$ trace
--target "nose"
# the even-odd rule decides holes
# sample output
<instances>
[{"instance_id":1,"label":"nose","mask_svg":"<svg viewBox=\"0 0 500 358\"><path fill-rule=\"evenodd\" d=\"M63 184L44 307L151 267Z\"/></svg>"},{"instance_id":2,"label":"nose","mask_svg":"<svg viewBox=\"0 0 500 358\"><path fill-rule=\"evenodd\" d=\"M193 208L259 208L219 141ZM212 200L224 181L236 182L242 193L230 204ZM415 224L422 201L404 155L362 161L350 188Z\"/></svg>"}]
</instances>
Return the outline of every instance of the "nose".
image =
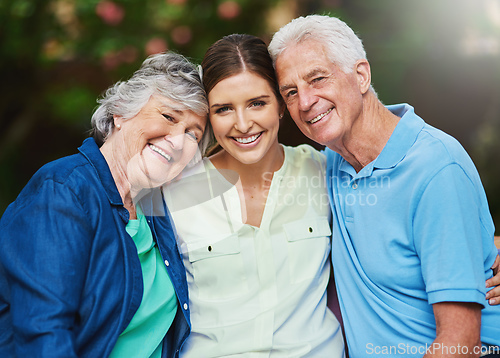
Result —
<instances>
[{"instance_id":1,"label":"nose","mask_svg":"<svg viewBox=\"0 0 500 358\"><path fill-rule=\"evenodd\" d=\"M182 150L184 146L185 137L184 133L180 133L182 134L168 134L165 138L170 144L173 150L179 151L183 151Z\"/></svg>"},{"instance_id":2,"label":"nose","mask_svg":"<svg viewBox=\"0 0 500 358\"><path fill-rule=\"evenodd\" d=\"M253 125L253 121L251 119L247 118L249 116L245 115L242 111L237 111L235 115L236 117L235 125L234 126L238 131L242 133L246 133L250 130Z\"/></svg>"},{"instance_id":3,"label":"nose","mask_svg":"<svg viewBox=\"0 0 500 358\"><path fill-rule=\"evenodd\" d=\"M309 111L314 104L316 103L317 99L312 90L307 88L302 88L298 91L297 95L298 95L299 110L305 112Z\"/></svg>"}]
</instances>

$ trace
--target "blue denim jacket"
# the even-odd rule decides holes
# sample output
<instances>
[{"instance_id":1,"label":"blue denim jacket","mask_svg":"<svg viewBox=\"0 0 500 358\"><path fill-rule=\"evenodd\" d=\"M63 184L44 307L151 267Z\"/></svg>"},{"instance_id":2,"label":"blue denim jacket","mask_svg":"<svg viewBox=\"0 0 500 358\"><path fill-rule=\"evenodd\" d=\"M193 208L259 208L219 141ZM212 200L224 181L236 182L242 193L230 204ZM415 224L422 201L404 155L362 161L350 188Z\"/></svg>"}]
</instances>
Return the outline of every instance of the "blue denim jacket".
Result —
<instances>
[{"instance_id":1,"label":"blue denim jacket","mask_svg":"<svg viewBox=\"0 0 500 358\"><path fill-rule=\"evenodd\" d=\"M119 335L127 326L140 305L143 292L142 271L134 242L125 230L130 215L123 205L107 163L93 139L88 138L79 149L80 153L48 163L36 173L17 198L6 210L0 222L0 357L107 357L113 349ZM141 204L177 294L179 306L173 324L164 340L162 357L176 357L190 330L187 284L185 270L179 253L171 223L159 190L154 190L142 196Z\"/></svg>"}]
</instances>

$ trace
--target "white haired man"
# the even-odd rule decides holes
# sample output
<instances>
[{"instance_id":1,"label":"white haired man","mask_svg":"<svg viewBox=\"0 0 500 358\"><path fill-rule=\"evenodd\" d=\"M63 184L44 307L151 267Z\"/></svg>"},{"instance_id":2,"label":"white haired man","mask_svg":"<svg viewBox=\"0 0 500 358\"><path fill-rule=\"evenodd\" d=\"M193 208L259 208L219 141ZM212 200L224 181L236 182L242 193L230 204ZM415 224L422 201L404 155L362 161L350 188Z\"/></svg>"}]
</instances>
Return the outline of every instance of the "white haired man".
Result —
<instances>
[{"instance_id":1,"label":"white haired man","mask_svg":"<svg viewBox=\"0 0 500 358\"><path fill-rule=\"evenodd\" d=\"M383 106L371 85L371 71L361 41L345 23L333 17L313 15L292 20L274 35L269 47L275 66L280 90L292 118L306 136L326 147L328 184L333 215L332 257L350 357L380 356L473 357L491 353L500 345L500 307L488 305L484 280L492 277L492 269L498 252L493 242L494 228L485 193L475 166L463 148L455 139L425 123L408 104Z\"/></svg>"}]
</instances>

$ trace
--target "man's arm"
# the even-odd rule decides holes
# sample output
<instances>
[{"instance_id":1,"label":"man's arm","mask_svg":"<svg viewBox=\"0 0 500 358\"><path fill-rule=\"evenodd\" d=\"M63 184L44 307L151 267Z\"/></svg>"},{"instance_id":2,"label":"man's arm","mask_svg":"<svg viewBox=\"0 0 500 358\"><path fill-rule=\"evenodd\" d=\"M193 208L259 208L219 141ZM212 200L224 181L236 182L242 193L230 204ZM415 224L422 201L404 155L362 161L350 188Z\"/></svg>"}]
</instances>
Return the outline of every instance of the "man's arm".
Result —
<instances>
[{"instance_id":1,"label":"man's arm","mask_svg":"<svg viewBox=\"0 0 500 358\"><path fill-rule=\"evenodd\" d=\"M432 305L436 323L436 339L424 357L479 357L480 353L481 308L486 305L485 298L485 271L492 265L497 252L492 250L492 237L493 224L487 214L484 201L476 192L477 188L470 175L466 174L462 167L456 164L451 164L441 169L428 183L420 198L419 204L414 216L414 239L416 249L421 261L422 274L428 296L428 302Z\"/></svg>"},{"instance_id":2,"label":"man's arm","mask_svg":"<svg viewBox=\"0 0 500 358\"><path fill-rule=\"evenodd\" d=\"M436 338L424 358L453 357L472 357L476 358L480 356L480 349L481 343L480 339L481 317L481 306L475 303L459 302L442 302L433 304L433 309L436 322Z\"/></svg>"}]
</instances>

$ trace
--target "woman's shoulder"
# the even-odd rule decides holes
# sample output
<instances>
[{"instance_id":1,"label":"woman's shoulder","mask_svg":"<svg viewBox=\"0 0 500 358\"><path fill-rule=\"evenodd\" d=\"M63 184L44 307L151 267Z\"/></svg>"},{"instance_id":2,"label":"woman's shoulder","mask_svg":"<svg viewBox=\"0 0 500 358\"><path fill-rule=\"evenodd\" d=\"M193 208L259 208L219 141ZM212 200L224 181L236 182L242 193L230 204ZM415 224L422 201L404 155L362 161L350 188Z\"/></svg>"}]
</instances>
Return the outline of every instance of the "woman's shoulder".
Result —
<instances>
[{"instance_id":1,"label":"woman's shoulder","mask_svg":"<svg viewBox=\"0 0 500 358\"><path fill-rule=\"evenodd\" d=\"M28 185L39 186L51 182L55 185L68 187L74 190L78 190L82 186L89 186L92 177L97 177L97 172L96 174L89 162L82 154L79 153L57 159L42 166L33 176L28 183Z\"/></svg>"},{"instance_id":2,"label":"woman's shoulder","mask_svg":"<svg viewBox=\"0 0 500 358\"><path fill-rule=\"evenodd\" d=\"M75 197L85 197L78 194L83 187L92 187L89 164L81 154L75 154L57 159L42 166L31 178L19 194L15 202L20 203L26 201L35 200L35 197L44 196L51 196L53 200L58 196L73 193Z\"/></svg>"},{"instance_id":3,"label":"woman's shoulder","mask_svg":"<svg viewBox=\"0 0 500 358\"><path fill-rule=\"evenodd\" d=\"M75 171L81 170L81 167L89 163L80 153L76 153L71 155L60 158L45 164L35 173L34 177L38 176L38 177L42 178L53 179L59 181L63 181L68 179L71 175Z\"/></svg>"}]
</instances>

